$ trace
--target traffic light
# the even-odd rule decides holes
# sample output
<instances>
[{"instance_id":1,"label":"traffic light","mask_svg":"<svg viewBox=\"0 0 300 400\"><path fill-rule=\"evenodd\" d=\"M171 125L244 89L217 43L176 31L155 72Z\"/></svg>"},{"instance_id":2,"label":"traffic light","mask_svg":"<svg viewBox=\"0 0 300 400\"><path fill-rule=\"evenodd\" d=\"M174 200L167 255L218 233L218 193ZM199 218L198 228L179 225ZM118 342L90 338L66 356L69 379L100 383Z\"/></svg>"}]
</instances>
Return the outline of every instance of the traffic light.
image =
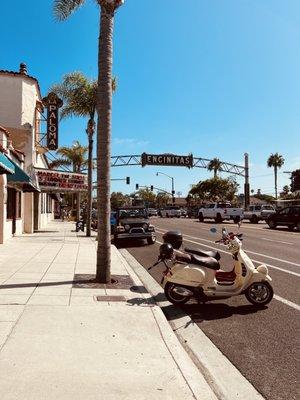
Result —
<instances>
[{"instance_id":1,"label":"traffic light","mask_svg":"<svg viewBox=\"0 0 300 400\"><path fill-rule=\"evenodd\" d=\"M152 192L154 188L153 189L153 185L152 186L151 184L150 189Z\"/></svg>"},{"instance_id":2,"label":"traffic light","mask_svg":"<svg viewBox=\"0 0 300 400\"><path fill-rule=\"evenodd\" d=\"M140 189L139 188L139 184L136 184L136 190Z\"/></svg>"},{"instance_id":3,"label":"traffic light","mask_svg":"<svg viewBox=\"0 0 300 400\"><path fill-rule=\"evenodd\" d=\"M126 184L130 185L130 177L126 177Z\"/></svg>"}]
</instances>

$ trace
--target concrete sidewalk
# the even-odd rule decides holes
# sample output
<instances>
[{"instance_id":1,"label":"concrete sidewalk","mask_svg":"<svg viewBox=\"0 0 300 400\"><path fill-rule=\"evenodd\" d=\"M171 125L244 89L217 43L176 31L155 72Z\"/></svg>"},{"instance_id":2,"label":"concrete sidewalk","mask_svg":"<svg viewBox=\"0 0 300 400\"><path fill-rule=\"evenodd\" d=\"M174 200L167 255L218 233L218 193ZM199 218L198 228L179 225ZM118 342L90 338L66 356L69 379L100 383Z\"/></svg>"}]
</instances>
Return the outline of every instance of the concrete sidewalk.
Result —
<instances>
[{"instance_id":1,"label":"concrete sidewalk","mask_svg":"<svg viewBox=\"0 0 300 400\"><path fill-rule=\"evenodd\" d=\"M117 276L119 283L113 287L92 288L81 280L95 273L96 255L96 238L87 238L82 234L74 233L74 223L52 222L47 231L15 238L0 247L0 399L4 400L117 399L158 399L187 400L191 399L216 400L214 394L179 342L162 313L122 255L113 246L112 251L112 274Z\"/></svg>"}]
</instances>

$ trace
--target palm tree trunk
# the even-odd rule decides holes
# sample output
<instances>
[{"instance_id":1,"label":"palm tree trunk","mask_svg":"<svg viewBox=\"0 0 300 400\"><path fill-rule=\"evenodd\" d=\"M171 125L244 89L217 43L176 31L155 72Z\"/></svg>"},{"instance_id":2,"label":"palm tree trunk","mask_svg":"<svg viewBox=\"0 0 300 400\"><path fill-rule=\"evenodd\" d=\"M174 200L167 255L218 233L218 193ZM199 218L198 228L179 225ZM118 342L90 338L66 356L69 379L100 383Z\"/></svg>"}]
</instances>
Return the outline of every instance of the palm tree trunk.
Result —
<instances>
[{"instance_id":1,"label":"palm tree trunk","mask_svg":"<svg viewBox=\"0 0 300 400\"><path fill-rule=\"evenodd\" d=\"M214 169L214 178L218 177L217 176L217 169Z\"/></svg>"},{"instance_id":2,"label":"palm tree trunk","mask_svg":"<svg viewBox=\"0 0 300 400\"><path fill-rule=\"evenodd\" d=\"M93 130L89 129L89 125L87 129L89 146L88 151L88 187L87 206L86 227L86 236L89 237L91 236L91 221L92 199L92 192L93 190L92 185L93 163Z\"/></svg>"},{"instance_id":3,"label":"palm tree trunk","mask_svg":"<svg viewBox=\"0 0 300 400\"><path fill-rule=\"evenodd\" d=\"M274 169L275 185L275 198L277 201L277 196L278 198L277 193L277 167L275 164Z\"/></svg>"},{"instance_id":4,"label":"palm tree trunk","mask_svg":"<svg viewBox=\"0 0 300 400\"><path fill-rule=\"evenodd\" d=\"M110 282L111 278L110 272L111 266L110 212L110 164L111 152L110 148L111 136L112 89L112 55L113 51L112 47L113 29L114 12L101 5L101 11L100 34L98 51L98 81L97 104L98 121L97 128L97 196L98 218L98 234L97 263L96 278L97 282L106 283Z\"/></svg>"}]
</instances>

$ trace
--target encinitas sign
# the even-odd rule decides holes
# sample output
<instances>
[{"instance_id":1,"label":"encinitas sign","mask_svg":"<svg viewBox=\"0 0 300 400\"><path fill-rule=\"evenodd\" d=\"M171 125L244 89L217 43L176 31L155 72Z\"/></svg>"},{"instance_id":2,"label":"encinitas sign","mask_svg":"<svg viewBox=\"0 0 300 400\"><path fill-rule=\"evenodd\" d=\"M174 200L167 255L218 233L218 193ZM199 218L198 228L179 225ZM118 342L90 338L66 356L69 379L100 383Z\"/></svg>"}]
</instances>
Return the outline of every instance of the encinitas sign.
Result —
<instances>
[{"instance_id":1,"label":"encinitas sign","mask_svg":"<svg viewBox=\"0 0 300 400\"><path fill-rule=\"evenodd\" d=\"M57 150L58 146L58 110L63 104L62 100L57 97L56 93L50 92L47 97L43 98L43 103L47 108L47 148L50 150Z\"/></svg>"},{"instance_id":2,"label":"encinitas sign","mask_svg":"<svg viewBox=\"0 0 300 400\"><path fill-rule=\"evenodd\" d=\"M142 165L143 167L147 165L170 166L178 166L192 168L193 166L193 155L191 154L187 156L170 154L162 154L158 155L150 154L143 153L141 157Z\"/></svg>"}]
</instances>

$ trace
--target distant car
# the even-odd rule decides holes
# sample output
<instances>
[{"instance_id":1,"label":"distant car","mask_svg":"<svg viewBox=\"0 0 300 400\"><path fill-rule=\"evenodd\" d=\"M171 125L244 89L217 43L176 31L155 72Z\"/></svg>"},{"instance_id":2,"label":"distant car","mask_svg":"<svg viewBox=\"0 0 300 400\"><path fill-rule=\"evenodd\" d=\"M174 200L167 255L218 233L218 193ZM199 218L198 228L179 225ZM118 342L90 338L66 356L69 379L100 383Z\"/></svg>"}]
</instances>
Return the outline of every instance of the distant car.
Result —
<instances>
[{"instance_id":1,"label":"distant car","mask_svg":"<svg viewBox=\"0 0 300 400\"><path fill-rule=\"evenodd\" d=\"M114 234L115 228L117 224L116 215L117 214L115 211L111 211L110 218L110 222L111 234ZM91 224L92 229L97 230L98 221L97 220L97 211L94 210L92 213Z\"/></svg>"},{"instance_id":2,"label":"distant car","mask_svg":"<svg viewBox=\"0 0 300 400\"><path fill-rule=\"evenodd\" d=\"M217 202L211 203L206 205L205 207L200 207L198 215L199 221L202 222L206 219L214 219L216 223L220 223L226 220L233 220L235 224L243 219L244 214L244 210L241 208L236 208L232 206L230 202Z\"/></svg>"},{"instance_id":3,"label":"distant car","mask_svg":"<svg viewBox=\"0 0 300 400\"><path fill-rule=\"evenodd\" d=\"M189 209L188 207L187 214L188 218L198 218L198 215L199 207L190 207Z\"/></svg>"},{"instance_id":4,"label":"distant car","mask_svg":"<svg viewBox=\"0 0 300 400\"><path fill-rule=\"evenodd\" d=\"M156 240L155 228L150 223L147 211L145 207L141 206L134 206L130 207L125 207L118 209L116 216L117 224L114 233L114 241L116 245L122 240L127 239L131 239L135 240L140 239L146 239L148 244L154 244Z\"/></svg>"},{"instance_id":5,"label":"distant car","mask_svg":"<svg viewBox=\"0 0 300 400\"><path fill-rule=\"evenodd\" d=\"M251 223L257 223L262 220L264 221L267 220L270 215L275 213L276 212L273 206L271 205L266 204L264 205L251 205L249 206L249 210L245 210L244 213L244 220L250 220Z\"/></svg>"},{"instance_id":6,"label":"distant car","mask_svg":"<svg viewBox=\"0 0 300 400\"><path fill-rule=\"evenodd\" d=\"M187 210L183 208L181 208L181 217L182 217L186 218L187 216Z\"/></svg>"},{"instance_id":7,"label":"distant car","mask_svg":"<svg viewBox=\"0 0 300 400\"><path fill-rule=\"evenodd\" d=\"M271 229L275 229L278 226L286 226L290 229L288 230L293 230L296 228L300 233L300 207L299 205L297 206L292 206L286 207L269 216L267 220L268 225Z\"/></svg>"},{"instance_id":8,"label":"distant car","mask_svg":"<svg viewBox=\"0 0 300 400\"><path fill-rule=\"evenodd\" d=\"M180 207L176 206L167 206L160 210L160 215L163 219L163 217L170 218L175 217L180 218L181 216L181 211Z\"/></svg>"},{"instance_id":9,"label":"distant car","mask_svg":"<svg viewBox=\"0 0 300 400\"><path fill-rule=\"evenodd\" d=\"M148 215L151 216L157 216L158 214L157 210L153 208L148 208Z\"/></svg>"}]
</instances>

